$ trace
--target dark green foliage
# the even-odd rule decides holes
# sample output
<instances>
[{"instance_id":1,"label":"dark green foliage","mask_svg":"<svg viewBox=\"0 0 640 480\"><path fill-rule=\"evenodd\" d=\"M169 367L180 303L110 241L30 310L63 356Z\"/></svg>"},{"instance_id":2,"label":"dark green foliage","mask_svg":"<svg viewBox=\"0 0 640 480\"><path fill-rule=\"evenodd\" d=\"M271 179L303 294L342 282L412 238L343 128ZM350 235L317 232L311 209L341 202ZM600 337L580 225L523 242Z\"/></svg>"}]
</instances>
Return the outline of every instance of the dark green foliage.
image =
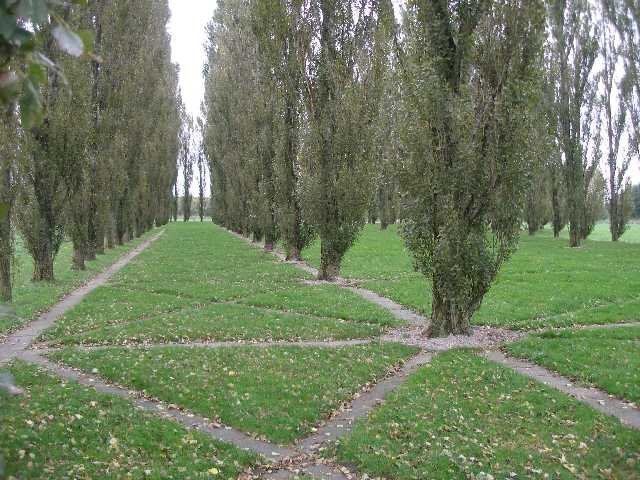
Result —
<instances>
[{"instance_id":1,"label":"dark green foliage","mask_svg":"<svg viewBox=\"0 0 640 480\"><path fill-rule=\"evenodd\" d=\"M631 187L630 197L632 198L632 216L636 219L640 218L640 184L636 184Z\"/></svg>"},{"instance_id":2,"label":"dark green foliage","mask_svg":"<svg viewBox=\"0 0 640 480\"><path fill-rule=\"evenodd\" d=\"M3 0L0 4L0 103L4 109L19 97L21 122L27 129L42 120L42 114L46 103L39 89L42 84L46 83L47 70L55 70L59 68L52 59L49 48L43 48L39 42L41 33L52 34L59 49L71 55L78 57L91 50L91 34L85 31L76 33L70 26L66 14L68 7L64 15L59 6L61 2L50 0ZM86 0L72 0L69 4L86 4Z\"/></svg>"},{"instance_id":3,"label":"dark green foliage","mask_svg":"<svg viewBox=\"0 0 640 480\"><path fill-rule=\"evenodd\" d=\"M0 53L19 57L27 63L30 72L47 58L51 59L50 68L41 69L37 85L26 78L43 105L36 110L43 120L32 125L24 121L25 111L21 105L22 122L18 123L10 114L3 122L12 129L16 155L3 158L3 172L11 171L13 215L25 245L34 259L34 280L54 280L53 262L64 235L68 235L74 246L73 267L84 270L84 263L115 244L140 235L155 225L165 224L170 215L171 187L176 174L179 123L176 68L170 61L169 37L166 28L169 11L167 2L91 1L49 9L54 2L13 2L9 13L19 11L24 20L35 15L33 45ZM81 43L90 41L99 56L78 60L61 54L57 46L76 56L90 49ZM0 43L6 39L6 32L0 32ZM3 14L9 7L0 4ZM0 68L13 68L10 62Z\"/></svg>"},{"instance_id":4,"label":"dark green foliage","mask_svg":"<svg viewBox=\"0 0 640 480\"><path fill-rule=\"evenodd\" d=\"M419 270L431 281L433 302L430 334L435 336L468 332L472 315L476 312L502 264L514 250L520 229L527 157L533 137L529 134L535 118L531 111L540 90L539 71L541 60L544 14L541 2L410 2L406 24L406 48L402 95L404 114L403 143L408 157L401 175L401 185L405 193L403 236Z\"/></svg>"}]
</instances>

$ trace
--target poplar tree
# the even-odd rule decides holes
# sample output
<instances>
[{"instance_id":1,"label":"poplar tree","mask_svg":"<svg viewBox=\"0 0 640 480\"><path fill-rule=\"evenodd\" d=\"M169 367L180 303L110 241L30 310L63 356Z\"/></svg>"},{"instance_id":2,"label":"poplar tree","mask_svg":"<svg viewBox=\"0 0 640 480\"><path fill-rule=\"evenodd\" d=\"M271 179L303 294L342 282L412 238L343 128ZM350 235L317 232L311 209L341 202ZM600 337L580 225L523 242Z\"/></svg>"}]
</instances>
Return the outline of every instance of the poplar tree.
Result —
<instances>
[{"instance_id":1,"label":"poplar tree","mask_svg":"<svg viewBox=\"0 0 640 480\"><path fill-rule=\"evenodd\" d=\"M189 222L191 215L191 209L192 197L190 191L193 179L193 119L183 111L182 114L182 128L180 136L180 165L182 169L183 177L183 203L182 205L184 222Z\"/></svg>"},{"instance_id":2,"label":"poplar tree","mask_svg":"<svg viewBox=\"0 0 640 480\"><path fill-rule=\"evenodd\" d=\"M600 160L600 117L597 99L598 85L598 77L595 71L595 63L599 53L597 24L593 17L593 9L588 0L548 0L548 14L549 32L551 39L548 43L549 55L555 68L554 89L554 112L556 116L558 143L562 152L562 167L567 203L567 212L571 247L577 247L590 234L593 227L587 207L587 197L592 179Z\"/></svg>"},{"instance_id":3,"label":"poplar tree","mask_svg":"<svg viewBox=\"0 0 640 480\"><path fill-rule=\"evenodd\" d=\"M615 31L610 31L610 26L604 21L601 26L602 34L601 50L604 67L602 73L603 87L601 97L601 101L604 106L604 113L606 125L606 131L605 135L607 152L606 161L608 172L608 206L611 240L616 242L625 231L630 212L625 208L625 197L630 193L626 190L625 179L632 158L621 149L621 142L627 126L627 109L626 104L621 97L625 87L616 83L616 74L618 70L621 47L615 36ZM621 162L620 156L624 156Z\"/></svg>"},{"instance_id":4,"label":"poplar tree","mask_svg":"<svg viewBox=\"0 0 640 480\"><path fill-rule=\"evenodd\" d=\"M331 280L338 276L343 256L355 241L363 226L373 190L372 161L373 151L371 136L379 105L382 76L378 55L384 55L384 50L378 48L376 33L385 20L383 12L388 10L389 2L379 2L340 0L318 0L309 4L308 21L312 39L318 39L317 51L313 52L313 45L309 45L305 72L307 113L309 120L303 153L306 161L304 181L305 195L311 219L320 236L321 254L318 279Z\"/></svg>"},{"instance_id":5,"label":"poplar tree","mask_svg":"<svg viewBox=\"0 0 640 480\"><path fill-rule=\"evenodd\" d=\"M15 192L13 174L18 148L18 137L16 112L12 106L5 106L0 124L0 301L7 302L12 301L12 273L13 243L14 239L12 221L12 213Z\"/></svg>"},{"instance_id":6,"label":"poplar tree","mask_svg":"<svg viewBox=\"0 0 640 480\"><path fill-rule=\"evenodd\" d=\"M416 1L408 2L404 34L405 42L402 77L403 147L406 152L406 164L401 173L404 207L403 237L417 267L432 283L432 313L427 335L468 334L471 321L502 265L516 247L522 219L522 209L533 108L540 96L540 70L544 24L544 9L541 1Z\"/></svg>"},{"instance_id":7,"label":"poplar tree","mask_svg":"<svg viewBox=\"0 0 640 480\"><path fill-rule=\"evenodd\" d=\"M70 131L65 113L71 99L63 89L61 74L55 70L48 70L46 83L42 87L45 116L43 121L25 132L15 171L18 191L16 201L16 212L17 224L26 246L34 261L33 281L54 281L53 263L64 237L65 184L64 179L65 174L64 163L67 153L64 135ZM44 38L43 51L55 60L59 60L52 35L48 34Z\"/></svg>"}]
</instances>

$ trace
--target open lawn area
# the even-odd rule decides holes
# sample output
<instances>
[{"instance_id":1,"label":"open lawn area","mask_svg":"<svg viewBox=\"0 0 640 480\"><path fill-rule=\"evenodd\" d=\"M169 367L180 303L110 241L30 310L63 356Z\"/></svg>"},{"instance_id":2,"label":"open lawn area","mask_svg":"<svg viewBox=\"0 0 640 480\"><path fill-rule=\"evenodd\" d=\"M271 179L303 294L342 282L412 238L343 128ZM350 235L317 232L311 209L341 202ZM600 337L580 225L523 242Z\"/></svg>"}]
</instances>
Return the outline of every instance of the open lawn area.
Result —
<instances>
[{"instance_id":1,"label":"open lawn area","mask_svg":"<svg viewBox=\"0 0 640 480\"><path fill-rule=\"evenodd\" d=\"M570 249L565 239L554 239L548 228L532 237L523 233L518 250L502 269L472 322L478 325L487 325L527 330L540 328L635 321L640 320L640 252L640 243L595 241L587 240L580 249ZM362 286L425 314L430 314L431 296L429 285L424 277L413 270L411 258L394 226L385 231L380 231L378 226L367 225L353 248L345 255L341 275L358 281ZM319 243L315 244L303 253L314 266L319 263ZM627 235L637 235L640 226L633 225ZM597 233L603 228L598 226Z\"/></svg>"},{"instance_id":2,"label":"open lawn area","mask_svg":"<svg viewBox=\"0 0 640 480\"><path fill-rule=\"evenodd\" d=\"M10 398L0 393L0 457L4 458L5 478L0 471L0 478L33 479L66 479L70 478L99 479L130 478L134 479L199 478L234 478L248 466L256 462L257 458L227 444L213 441L205 435L190 431L178 425L138 411L126 401L108 395L98 394L91 389L61 381L23 363L15 363L10 370L18 382L27 392L25 396Z\"/></svg>"},{"instance_id":3,"label":"open lawn area","mask_svg":"<svg viewBox=\"0 0 640 480\"><path fill-rule=\"evenodd\" d=\"M481 479L531 478L540 479L608 478L627 479L640 478L640 432L626 428L568 397L485 360L468 351L454 351L437 356L430 366L424 367L367 419L360 422L351 436L341 442L334 452L342 462L356 466L371 477L403 480L476 478Z\"/></svg>"},{"instance_id":4,"label":"open lawn area","mask_svg":"<svg viewBox=\"0 0 640 480\"><path fill-rule=\"evenodd\" d=\"M171 225L151 249L144 252L105 285L92 292L82 303L58 322L55 328L45 334L44 338L55 343L110 344L205 340L234 341L344 339L373 337L399 322L388 312L335 285L307 285L303 282L311 277L293 266L280 263L272 256L252 248L223 230L210 224L191 223L184 225Z\"/></svg>"},{"instance_id":5,"label":"open lawn area","mask_svg":"<svg viewBox=\"0 0 640 480\"><path fill-rule=\"evenodd\" d=\"M250 480L263 478L424 480L429 479L640 479L640 426L623 425L615 408L611 417L561 392L483 357L479 350L455 348L441 353L422 350L402 334L423 327L398 320L393 313L338 284L312 282L309 274L211 223L181 223L164 226L164 235L36 336L32 351L19 353L6 367L25 394L13 398L0 393L0 478L14 479L119 478L231 479ZM640 244L591 242L575 252L543 232L534 238L522 237L522 248L506 266L475 322L531 330L544 326L609 323L636 319L640 279L630 258L639 252ZM587 383L628 401L640 401L640 326L632 326L536 331L514 343L489 345L564 375L567 382ZM394 228L383 232L369 226L345 260L344 274L371 289L419 310L426 309L425 281L411 269L411 263ZM32 285L17 286L17 299ZM313 260L314 249L305 252Z\"/></svg>"},{"instance_id":6,"label":"open lawn area","mask_svg":"<svg viewBox=\"0 0 640 480\"><path fill-rule=\"evenodd\" d=\"M593 385L621 398L640 404L640 326L626 326L617 328L573 331L569 330L553 331L531 336L518 342L505 347L511 355L528 359L534 362L580 382Z\"/></svg>"},{"instance_id":7,"label":"open lawn area","mask_svg":"<svg viewBox=\"0 0 640 480\"><path fill-rule=\"evenodd\" d=\"M71 265L72 249L71 242L63 242L54 263L55 282L31 282L33 271L33 260L20 241L16 241L14 264L14 298L11 304L0 303L0 339L8 332L15 329L33 319L39 313L46 310L66 294L79 286L117 260L120 256L134 248L147 238L159 232L155 231L149 233L126 244L106 251L104 255L97 256L96 260L87 262L85 271L72 270Z\"/></svg>"}]
</instances>

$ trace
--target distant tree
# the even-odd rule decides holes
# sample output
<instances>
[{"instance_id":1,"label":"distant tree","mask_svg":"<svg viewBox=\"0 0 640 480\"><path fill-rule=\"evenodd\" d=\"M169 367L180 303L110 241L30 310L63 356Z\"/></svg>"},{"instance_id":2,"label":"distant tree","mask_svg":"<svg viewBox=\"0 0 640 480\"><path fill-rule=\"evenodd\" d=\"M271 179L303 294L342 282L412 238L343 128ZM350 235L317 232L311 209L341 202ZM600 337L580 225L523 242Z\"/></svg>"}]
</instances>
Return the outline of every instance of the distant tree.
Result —
<instances>
[{"instance_id":1,"label":"distant tree","mask_svg":"<svg viewBox=\"0 0 640 480\"><path fill-rule=\"evenodd\" d=\"M594 71L595 62L599 52L597 23L593 17L593 8L588 0L549 0L548 5L549 33L551 39L548 43L549 53L554 70L555 96L555 108L558 142L562 152L563 174L567 199L567 210L570 234L570 246L578 247L583 239L587 237L594 226L587 221L586 197L596 169L600 161L600 117L597 99L598 89L598 77Z\"/></svg>"},{"instance_id":2,"label":"distant tree","mask_svg":"<svg viewBox=\"0 0 640 480\"><path fill-rule=\"evenodd\" d=\"M585 205L585 217L587 224L592 226L584 238L586 238L591 234L596 223L606 219L607 213L607 182L600 168L597 168L594 173L593 180L586 194ZM627 201L625 215L629 214L628 205Z\"/></svg>"},{"instance_id":3,"label":"distant tree","mask_svg":"<svg viewBox=\"0 0 640 480\"><path fill-rule=\"evenodd\" d=\"M610 229L612 241L617 241L625 231L629 213L625 206L625 196L631 194L625 187L626 183L625 179L632 157L621 150L621 142L627 126L627 103L622 97L626 92L624 85L616 85L616 75L619 70L620 62L621 45L616 36L616 32L612 31L607 21L603 19L601 27L601 48L603 63L602 79L603 87L600 101L604 106L604 116L606 124L605 140L607 149L606 160L608 171L608 190L607 194Z\"/></svg>"},{"instance_id":4,"label":"distant tree","mask_svg":"<svg viewBox=\"0 0 640 480\"><path fill-rule=\"evenodd\" d=\"M188 222L191 216L191 187L193 179L193 153L193 120L188 114L184 113L183 118L183 123L180 138L180 164L182 168L183 178L183 221Z\"/></svg>"},{"instance_id":5,"label":"distant tree","mask_svg":"<svg viewBox=\"0 0 640 480\"><path fill-rule=\"evenodd\" d=\"M549 178L554 166L549 164L554 160L555 147L548 123L548 116L544 96L538 107L532 113L533 118L532 127L529 132L530 138L528 144L530 148L526 170L526 190L524 208L524 219L527 224L529 235L534 235L549 222L553 220L553 212L552 191L553 183Z\"/></svg>"},{"instance_id":6,"label":"distant tree","mask_svg":"<svg viewBox=\"0 0 640 480\"><path fill-rule=\"evenodd\" d=\"M405 24L406 52L403 58L403 147L406 152L406 165L401 174L404 208L403 237L413 256L416 268L431 280L432 300L431 322L427 334L434 336L469 333L471 320L503 263L515 249L521 225L525 186L526 157L530 148L533 107L540 96L540 70L544 23L544 9L541 1L421 1L413 0L408 3L408 12Z\"/></svg>"},{"instance_id":7,"label":"distant tree","mask_svg":"<svg viewBox=\"0 0 640 480\"><path fill-rule=\"evenodd\" d=\"M640 218L640 184L636 184L631 187L631 195L630 195L632 206L632 217L636 219Z\"/></svg>"},{"instance_id":8,"label":"distant tree","mask_svg":"<svg viewBox=\"0 0 640 480\"><path fill-rule=\"evenodd\" d=\"M197 157L198 177L198 190L199 194L198 199L198 212L201 222L205 221L204 220L205 212L205 172L204 155L202 151L200 150Z\"/></svg>"}]
</instances>

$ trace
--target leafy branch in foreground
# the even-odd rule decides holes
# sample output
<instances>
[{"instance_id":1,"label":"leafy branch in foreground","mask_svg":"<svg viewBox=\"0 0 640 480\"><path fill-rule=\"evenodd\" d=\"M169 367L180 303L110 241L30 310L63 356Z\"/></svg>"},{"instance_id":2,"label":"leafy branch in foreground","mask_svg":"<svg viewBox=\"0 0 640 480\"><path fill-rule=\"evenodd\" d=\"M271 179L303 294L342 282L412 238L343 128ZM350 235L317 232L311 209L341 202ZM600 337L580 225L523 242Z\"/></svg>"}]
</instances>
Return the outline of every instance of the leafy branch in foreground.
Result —
<instances>
[{"instance_id":1,"label":"leafy branch in foreground","mask_svg":"<svg viewBox=\"0 0 640 480\"><path fill-rule=\"evenodd\" d=\"M92 35L86 31L74 31L58 11L61 2L52 0L0 0L0 102L5 105L19 99L21 119L24 126L28 128L42 119L43 101L39 87L47 80L46 69L58 70L57 64L46 55L38 41L39 32L50 28L57 45L64 52L75 57L79 57L92 50ZM70 4L87 5L87 0L73 0L62 4L66 12Z\"/></svg>"}]
</instances>

